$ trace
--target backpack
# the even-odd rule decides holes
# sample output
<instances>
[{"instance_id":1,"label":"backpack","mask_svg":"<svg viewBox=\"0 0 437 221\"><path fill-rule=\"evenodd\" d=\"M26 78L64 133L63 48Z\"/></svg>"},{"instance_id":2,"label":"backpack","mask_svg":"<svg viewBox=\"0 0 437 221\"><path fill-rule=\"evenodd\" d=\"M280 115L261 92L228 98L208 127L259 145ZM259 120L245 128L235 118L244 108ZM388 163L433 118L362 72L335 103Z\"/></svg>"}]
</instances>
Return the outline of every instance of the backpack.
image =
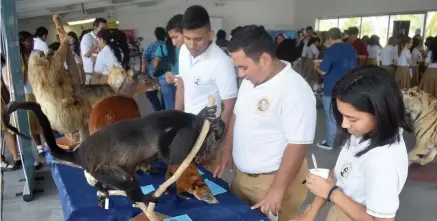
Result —
<instances>
[{"instance_id":1,"label":"backpack","mask_svg":"<svg viewBox=\"0 0 437 221\"><path fill-rule=\"evenodd\" d=\"M162 56L159 61L157 65L153 74L154 77L159 77L165 74L166 72L171 71L172 65L168 56L164 54L163 46L161 45L160 44L161 52L162 52Z\"/></svg>"}]
</instances>

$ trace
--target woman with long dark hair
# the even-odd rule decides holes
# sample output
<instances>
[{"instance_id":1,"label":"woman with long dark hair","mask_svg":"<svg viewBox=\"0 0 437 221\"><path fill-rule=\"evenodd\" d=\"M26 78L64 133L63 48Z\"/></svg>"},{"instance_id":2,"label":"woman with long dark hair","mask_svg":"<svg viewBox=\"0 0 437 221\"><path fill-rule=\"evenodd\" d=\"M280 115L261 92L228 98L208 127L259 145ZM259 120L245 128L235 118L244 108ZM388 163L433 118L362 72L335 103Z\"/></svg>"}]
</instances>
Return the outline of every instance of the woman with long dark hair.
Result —
<instances>
[{"instance_id":1,"label":"woman with long dark hair","mask_svg":"<svg viewBox=\"0 0 437 221\"><path fill-rule=\"evenodd\" d=\"M122 52L122 63L121 61L122 66L125 70L129 70L130 68L130 52L128 43L128 39L125 33L117 29L115 29L112 33L112 35L119 48Z\"/></svg>"},{"instance_id":2,"label":"woman with long dark hair","mask_svg":"<svg viewBox=\"0 0 437 221\"><path fill-rule=\"evenodd\" d=\"M108 68L116 66L117 67L122 67L122 52L117 43L115 38L112 35L109 30L103 29L97 33L97 38L98 44L100 51L97 56L95 65L94 70L94 75L98 78L97 82L102 83L106 83L107 80Z\"/></svg>"},{"instance_id":3,"label":"woman with long dark hair","mask_svg":"<svg viewBox=\"0 0 437 221\"><path fill-rule=\"evenodd\" d=\"M418 85L419 83L420 74L419 70L419 66L422 64L423 60L422 54L420 50L421 44L421 40L417 37L412 39L412 45L410 49L411 57L411 65L412 77L411 82L412 80L411 86L413 87Z\"/></svg>"},{"instance_id":4,"label":"woman with long dark hair","mask_svg":"<svg viewBox=\"0 0 437 221\"><path fill-rule=\"evenodd\" d=\"M429 49L427 53L427 57L425 61L425 66L427 66L427 68L420 82L419 87L422 90L428 93L437 98L437 36L431 40L431 41L429 45Z\"/></svg>"},{"instance_id":5,"label":"woman with long dark hair","mask_svg":"<svg viewBox=\"0 0 437 221\"><path fill-rule=\"evenodd\" d=\"M19 34L19 42L21 58L22 62L23 82L25 86L24 89L26 100L29 101L36 102L36 98L32 92L32 89L28 80L28 63L31 53L33 49L34 43L33 35L26 31L20 31ZM33 112L27 112L29 121L30 131L32 137L37 146L37 151L38 155L43 155L44 151L40 135L43 134L36 116Z\"/></svg>"},{"instance_id":6,"label":"woman with long dark hair","mask_svg":"<svg viewBox=\"0 0 437 221\"><path fill-rule=\"evenodd\" d=\"M412 45L412 41L410 37L406 36L400 36L398 43L398 50L397 69L395 73L395 77L396 81L401 89L406 89L411 88L411 84L412 72L410 68L411 64L412 64L411 55L410 49Z\"/></svg>"},{"instance_id":7,"label":"woman with long dark hair","mask_svg":"<svg viewBox=\"0 0 437 221\"><path fill-rule=\"evenodd\" d=\"M305 212L296 218L295 221L314 220L317 214L326 202L330 201L332 206L325 220L330 221L375 220L394 221L399 205L399 195L406 181L408 174L408 155L405 143L403 139L403 129L410 130L407 121L401 91L391 74L383 68L372 65L366 65L353 70L337 82L332 93L332 109L337 125L336 145L342 148L334 168L330 171L327 179L312 173L308 174L306 181L307 187L316 197Z\"/></svg>"}]
</instances>

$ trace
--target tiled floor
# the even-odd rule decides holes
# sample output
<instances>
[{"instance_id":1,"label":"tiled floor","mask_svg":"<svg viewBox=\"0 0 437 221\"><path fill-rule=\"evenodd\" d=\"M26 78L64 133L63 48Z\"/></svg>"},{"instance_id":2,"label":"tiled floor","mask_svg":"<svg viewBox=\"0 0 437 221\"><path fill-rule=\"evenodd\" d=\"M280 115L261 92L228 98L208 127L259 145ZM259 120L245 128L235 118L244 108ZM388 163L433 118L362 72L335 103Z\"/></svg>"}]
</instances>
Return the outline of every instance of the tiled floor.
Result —
<instances>
[{"instance_id":1,"label":"tiled floor","mask_svg":"<svg viewBox=\"0 0 437 221\"><path fill-rule=\"evenodd\" d=\"M40 194L36 194L33 201L29 202L24 202L21 197L16 197L15 194L22 191L23 187L23 182L18 182L23 176L22 170L4 173L5 186L4 187L3 221L39 221L43 220L52 221L63 221L62 210L57 190L55 185L51 177L50 169L46 167L37 172L37 176L44 176L44 181L36 181L36 189L43 188L44 192ZM403 190L400 197L400 207L396 219L398 221L437 221L437 183L427 183L411 181L407 181L406 185ZM308 152L308 156L313 152L317 158L320 167L333 168L339 150L331 151L322 150L313 145ZM316 140L318 141L324 137L324 115L321 108L318 114L318 126L316 134ZM142 114L147 113L151 111L151 107L144 95L142 95L137 98ZM320 221L324 220L328 208L326 205L316 220ZM406 134L405 138L408 145L411 148L413 140L411 135ZM231 180L232 174L228 173L223 177L228 182ZM312 199L311 193L309 194L308 201Z\"/></svg>"}]
</instances>

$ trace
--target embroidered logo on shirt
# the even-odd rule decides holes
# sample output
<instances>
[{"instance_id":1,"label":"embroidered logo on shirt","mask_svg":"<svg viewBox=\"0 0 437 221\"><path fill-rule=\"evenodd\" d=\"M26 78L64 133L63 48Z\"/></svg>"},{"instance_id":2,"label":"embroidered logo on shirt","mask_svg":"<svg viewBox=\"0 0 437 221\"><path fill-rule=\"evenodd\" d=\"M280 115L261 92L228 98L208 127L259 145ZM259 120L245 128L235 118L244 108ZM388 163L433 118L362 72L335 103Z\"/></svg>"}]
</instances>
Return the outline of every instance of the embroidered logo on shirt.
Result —
<instances>
[{"instance_id":1,"label":"embroidered logo on shirt","mask_svg":"<svg viewBox=\"0 0 437 221\"><path fill-rule=\"evenodd\" d=\"M257 106L257 110L263 112L267 111L269 109L270 105L270 104L267 98L262 98L259 102L258 100Z\"/></svg>"},{"instance_id":2,"label":"embroidered logo on shirt","mask_svg":"<svg viewBox=\"0 0 437 221\"><path fill-rule=\"evenodd\" d=\"M340 173L339 180L342 181L348 178L349 175L352 169L352 164L349 162L345 162L342 167L340 171Z\"/></svg>"},{"instance_id":3,"label":"embroidered logo on shirt","mask_svg":"<svg viewBox=\"0 0 437 221\"><path fill-rule=\"evenodd\" d=\"M196 78L196 81L194 83L197 85L201 84L200 83L200 78Z\"/></svg>"}]
</instances>

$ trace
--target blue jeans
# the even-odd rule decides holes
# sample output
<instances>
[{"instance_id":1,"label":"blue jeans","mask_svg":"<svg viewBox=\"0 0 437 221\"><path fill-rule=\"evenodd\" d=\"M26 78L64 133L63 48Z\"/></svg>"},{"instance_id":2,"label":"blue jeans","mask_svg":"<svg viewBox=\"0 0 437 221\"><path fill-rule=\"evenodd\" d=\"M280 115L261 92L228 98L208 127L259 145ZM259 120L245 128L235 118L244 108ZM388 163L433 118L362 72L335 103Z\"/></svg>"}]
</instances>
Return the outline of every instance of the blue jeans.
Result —
<instances>
[{"instance_id":1,"label":"blue jeans","mask_svg":"<svg viewBox=\"0 0 437 221\"><path fill-rule=\"evenodd\" d=\"M336 131L336 124L335 119L333 115L333 113L331 109L331 97L329 96L323 96L323 106L325 111L326 119L326 144L333 148Z\"/></svg>"},{"instance_id":2,"label":"blue jeans","mask_svg":"<svg viewBox=\"0 0 437 221\"><path fill-rule=\"evenodd\" d=\"M173 84L169 84L165 79L165 76L162 76L158 78L158 79L161 89L161 95L165 110L173 110L175 105L175 100L176 88Z\"/></svg>"},{"instance_id":3,"label":"blue jeans","mask_svg":"<svg viewBox=\"0 0 437 221\"><path fill-rule=\"evenodd\" d=\"M161 103L158 97L158 91L148 91L150 92L146 92L146 95L149 100L151 103L154 110L155 111L160 111L164 109L163 105Z\"/></svg>"}]
</instances>

